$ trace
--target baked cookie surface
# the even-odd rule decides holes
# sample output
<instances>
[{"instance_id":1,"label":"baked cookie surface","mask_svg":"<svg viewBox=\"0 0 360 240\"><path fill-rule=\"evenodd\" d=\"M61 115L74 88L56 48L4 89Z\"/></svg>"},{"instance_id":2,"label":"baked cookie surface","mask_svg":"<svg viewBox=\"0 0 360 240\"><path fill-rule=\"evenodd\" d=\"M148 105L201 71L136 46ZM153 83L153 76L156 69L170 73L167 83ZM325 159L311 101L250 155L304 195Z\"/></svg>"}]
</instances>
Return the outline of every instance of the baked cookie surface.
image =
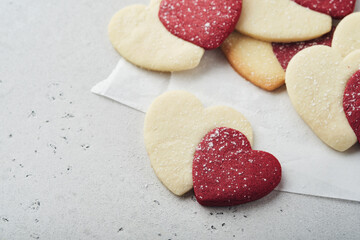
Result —
<instances>
[{"instance_id":1,"label":"baked cookie surface","mask_svg":"<svg viewBox=\"0 0 360 240\"><path fill-rule=\"evenodd\" d=\"M109 23L108 30L110 40L116 50L128 61L140 67L151 70L168 72L186 70L194 68L198 65L205 50L193 44L178 38L167 31L158 18L158 13L160 0L152 0L149 6L141 5L134 5L126 7L115 14Z\"/></svg>"},{"instance_id":2,"label":"baked cookie surface","mask_svg":"<svg viewBox=\"0 0 360 240\"><path fill-rule=\"evenodd\" d=\"M283 85L285 81L285 73L275 55L274 54L271 43L257 40L234 31L224 42L221 46L221 48L232 67L243 77L257 86L266 90L271 91Z\"/></svg>"},{"instance_id":3,"label":"baked cookie surface","mask_svg":"<svg viewBox=\"0 0 360 240\"><path fill-rule=\"evenodd\" d=\"M303 7L290 0L243 0L242 13L236 27L239 32L260 40L274 42L291 42L302 41L316 38L330 31L331 30L332 20L330 16L310 10L310 9Z\"/></svg>"},{"instance_id":4,"label":"baked cookie surface","mask_svg":"<svg viewBox=\"0 0 360 240\"><path fill-rule=\"evenodd\" d=\"M314 46L303 50L297 54L290 62L286 72L286 84L288 93L292 103L297 112L319 138L325 143L337 151L345 151L356 143L356 137L346 118L343 108L343 103L342 101L346 84L350 78L360 67L360 50L352 53L344 59L338 51L326 46Z\"/></svg>"},{"instance_id":5,"label":"baked cookie surface","mask_svg":"<svg viewBox=\"0 0 360 240\"><path fill-rule=\"evenodd\" d=\"M248 138L251 144L253 138L251 125L242 114L229 107L221 106L213 106L208 108L204 108L201 102L192 94L184 91L170 91L156 98L151 105L145 117L144 132L145 145L150 159L151 164L157 176L166 187L172 192L177 195L182 195L193 188L192 172L192 166L194 153L198 144L207 132L217 127L227 127L239 130Z\"/></svg>"},{"instance_id":6,"label":"baked cookie surface","mask_svg":"<svg viewBox=\"0 0 360 240\"><path fill-rule=\"evenodd\" d=\"M360 12L356 12L349 15L342 20L338 25L334 34L332 45L335 48L340 52L343 57L347 56L349 53L357 49L360 49Z\"/></svg>"},{"instance_id":7,"label":"baked cookie surface","mask_svg":"<svg viewBox=\"0 0 360 240\"><path fill-rule=\"evenodd\" d=\"M213 49L219 47L220 45L234 29L240 15L242 6L242 0L193 0L189 1L183 0L162 0L159 13L159 18L168 31L182 39L186 40L206 49Z\"/></svg>"},{"instance_id":8,"label":"baked cookie surface","mask_svg":"<svg viewBox=\"0 0 360 240\"><path fill-rule=\"evenodd\" d=\"M305 7L307 7L315 11L316 11L329 15L334 18L339 19L344 17L350 14L354 11L356 0L293 0L297 3Z\"/></svg>"},{"instance_id":9,"label":"baked cookie surface","mask_svg":"<svg viewBox=\"0 0 360 240\"><path fill-rule=\"evenodd\" d=\"M221 127L214 129L207 134L198 145L194 156L193 169L194 192L197 200L200 204L207 206L230 206L245 203L256 200L263 197L272 191L279 183L281 179L281 166L278 160L272 155L266 152L256 150L252 150L251 146L245 135L234 129Z\"/></svg>"}]
</instances>

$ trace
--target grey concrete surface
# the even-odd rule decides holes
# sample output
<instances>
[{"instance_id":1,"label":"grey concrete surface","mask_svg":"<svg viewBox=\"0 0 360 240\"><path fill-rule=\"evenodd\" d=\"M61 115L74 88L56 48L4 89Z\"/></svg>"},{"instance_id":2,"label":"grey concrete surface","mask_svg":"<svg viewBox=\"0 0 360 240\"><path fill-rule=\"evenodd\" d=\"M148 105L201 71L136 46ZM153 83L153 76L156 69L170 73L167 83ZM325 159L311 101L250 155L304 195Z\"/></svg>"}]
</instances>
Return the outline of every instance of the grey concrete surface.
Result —
<instances>
[{"instance_id":1,"label":"grey concrete surface","mask_svg":"<svg viewBox=\"0 0 360 240\"><path fill-rule=\"evenodd\" d=\"M90 88L109 74L120 58L107 39L107 24L114 13L119 9L134 2L141 3L147 1L114 0L102 1L80 0L76 1L66 0L59 1L49 0L0 0L0 240L25 239L224 239L360 239L360 203L292 194L276 191L259 201L231 208L205 208L196 203L192 193L180 198L173 195L163 187L152 171L143 143L142 132L144 114L90 93Z\"/></svg>"}]
</instances>

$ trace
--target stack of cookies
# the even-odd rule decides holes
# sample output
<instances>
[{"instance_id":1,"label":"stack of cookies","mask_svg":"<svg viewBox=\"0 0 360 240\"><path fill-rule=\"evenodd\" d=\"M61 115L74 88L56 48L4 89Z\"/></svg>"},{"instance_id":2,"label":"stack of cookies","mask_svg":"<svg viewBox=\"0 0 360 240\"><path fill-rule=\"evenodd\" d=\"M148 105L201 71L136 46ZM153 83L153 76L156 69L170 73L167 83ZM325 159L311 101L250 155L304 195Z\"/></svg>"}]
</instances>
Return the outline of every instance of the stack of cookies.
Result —
<instances>
[{"instance_id":1,"label":"stack of cookies","mask_svg":"<svg viewBox=\"0 0 360 240\"><path fill-rule=\"evenodd\" d=\"M330 45L332 37L332 18L340 19L353 12L355 5L355 0L331 0L326 1L314 0L279 0L275 1L269 0L195 0L191 1L183 0L152 0L149 6L135 5L127 7L119 11L112 19L109 26L110 39L114 46L123 57L136 65L150 70L170 72L192 69L198 65L205 50L213 49L220 46L232 66L239 74L259 87L271 91L283 85L285 80L285 70L290 59L299 51L309 46L321 44Z\"/></svg>"},{"instance_id":2,"label":"stack of cookies","mask_svg":"<svg viewBox=\"0 0 360 240\"><path fill-rule=\"evenodd\" d=\"M296 111L322 141L337 151L346 151L360 139L360 13L354 13L355 0L174 0L151 0L149 6L135 5L124 8L115 14L109 25L109 35L114 48L128 61L138 66L149 70L165 72L181 71L195 68L200 62L205 50L221 48L233 69L246 79L262 89L273 91L286 83L288 94ZM182 91L167 92L155 99L146 116L144 129L145 143L152 165L158 177L166 187L176 195L182 195L194 187L195 196L200 204L211 206L222 206L239 204L259 199L273 190L281 181L281 164L272 154L251 149L253 136L250 124L242 114L231 108L223 106L213 107L204 109L200 101L190 93ZM336 28L333 24L333 19L342 19Z\"/></svg>"}]
</instances>

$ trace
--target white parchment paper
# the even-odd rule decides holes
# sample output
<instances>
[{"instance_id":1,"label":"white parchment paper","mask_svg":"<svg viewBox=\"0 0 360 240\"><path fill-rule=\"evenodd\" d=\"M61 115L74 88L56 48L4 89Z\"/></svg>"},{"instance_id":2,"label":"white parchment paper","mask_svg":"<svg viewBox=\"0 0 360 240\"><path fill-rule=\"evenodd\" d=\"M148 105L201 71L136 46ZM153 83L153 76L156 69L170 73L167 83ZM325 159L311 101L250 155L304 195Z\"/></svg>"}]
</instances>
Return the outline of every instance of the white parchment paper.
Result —
<instances>
[{"instance_id":1,"label":"white parchment paper","mask_svg":"<svg viewBox=\"0 0 360 240\"><path fill-rule=\"evenodd\" d=\"M167 73L162 73L150 71L139 68L132 64L121 58L113 71L108 78L95 85L91 90L92 92L112 99L137 110L139 110L145 113L148 107L155 98L167 90L171 74Z\"/></svg>"},{"instance_id":2,"label":"white parchment paper","mask_svg":"<svg viewBox=\"0 0 360 240\"><path fill-rule=\"evenodd\" d=\"M121 59L116 67L109 77L92 88L92 92L112 99L135 109L145 112L155 97L168 90L186 90L196 95L206 106L215 105L225 105L233 107L246 116L253 128L254 134L254 149L268 151L278 158L283 168L283 179L277 189L281 191L335 198L360 201L360 144L355 145L347 151L342 153L332 149L322 142L311 130L299 116L293 108L287 94L285 86L273 92L264 91L245 80L233 70L219 49L206 52L199 66L193 70L169 74L153 72L141 69ZM356 9L360 11L360 5L358 1Z\"/></svg>"}]
</instances>

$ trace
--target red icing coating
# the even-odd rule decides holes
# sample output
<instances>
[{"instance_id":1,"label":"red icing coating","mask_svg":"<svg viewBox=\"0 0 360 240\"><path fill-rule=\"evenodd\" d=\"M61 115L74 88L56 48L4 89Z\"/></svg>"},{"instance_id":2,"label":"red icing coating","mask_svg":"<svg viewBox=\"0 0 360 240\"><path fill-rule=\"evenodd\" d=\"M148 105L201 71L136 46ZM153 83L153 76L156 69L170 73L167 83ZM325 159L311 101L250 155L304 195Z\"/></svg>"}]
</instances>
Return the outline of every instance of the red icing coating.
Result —
<instances>
[{"instance_id":1,"label":"red icing coating","mask_svg":"<svg viewBox=\"0 0 360 240\"><path fill-rule=\"evenodd\" d=\"M315 11L327 14L334 18L340 19L348 15L354 11L356 0L293 0L298 4L311 9Z\"/></svg>"},{"instance_id":2,"label":"red icing coating","mask_svg":"<svg viewBox=\"0 0 360 240\"><path fill-rule=\"evenodd\" d=\"M193 182L195 195L197 200L201 205L210 206L228 206L240 204L256 200L270 193L279 183L281 179L281 166L277 159L271 154L261 151L252 150L250 144L245 135L238 131L230 128L221 127L214 129L207 134L199 144L194 155L193 166Z\"/></svg>"},{"instance_id":3,"label":"red icing coating","mask_svg":"<svg viewBox=\"0 0 360 240\"><path fill-rule=\"evenodd\" d=\"M343 107L347 118L350 125L354 131L357 137L359 142L360 142L360 70L358 70L350 79L347 84L344 92L343 103Z\"/></svg>"},{"instance_id":4,"label":"red icing coating","mask_svg":"<svg viewBox=\"0 0 360 240\"><path fill-rule=\"evenodd\" d=\"M275 55L280 63L283 69L286 70L289 63L292 58L300 51L308 47L316 45L324 45L331 46L333 35L335 30L334 26L331 31L328 33L319 38L307 41L296 42L288 43L272 43L273 51Z\"/></svg>"},{"instance_id":5,"label":"red icing coating","mask_svg":"<svg viewBox=\"0 0 360 240\"><path fill-rule=\"evenodd\" d=\"M242 5L242 0L228 0L224 1L220 0L163 0L160 5L159 18L168 31L180 38L206 49L213 49L219 47L222 43L234 29L237 22L240 16Z\"/></svg>"}]
</instances>

